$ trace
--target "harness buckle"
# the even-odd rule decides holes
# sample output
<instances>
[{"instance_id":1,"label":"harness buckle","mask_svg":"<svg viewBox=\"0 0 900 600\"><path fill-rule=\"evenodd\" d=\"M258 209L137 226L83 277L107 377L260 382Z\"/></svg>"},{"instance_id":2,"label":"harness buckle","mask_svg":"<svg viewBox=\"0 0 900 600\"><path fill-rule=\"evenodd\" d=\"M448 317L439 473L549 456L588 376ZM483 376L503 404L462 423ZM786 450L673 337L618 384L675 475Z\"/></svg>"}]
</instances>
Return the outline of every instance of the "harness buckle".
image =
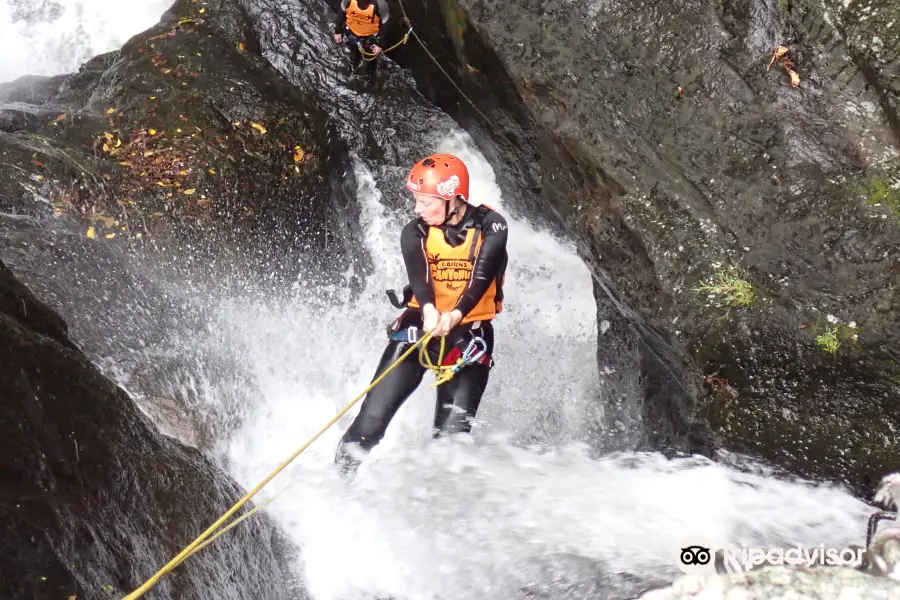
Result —
<instances>
[{"instance_id":1,"label":"harness buckle","mask_svg":"<svg viewBox=\"0 0 900 600\"><path fill-rule=\"evenodd\" d=\"M395 329L396 323L393 327L388 327L388 335L389 339L406 343L414 344L420 340L420 330L414 324L404 329Z\"/></svg>"}]
</instances>

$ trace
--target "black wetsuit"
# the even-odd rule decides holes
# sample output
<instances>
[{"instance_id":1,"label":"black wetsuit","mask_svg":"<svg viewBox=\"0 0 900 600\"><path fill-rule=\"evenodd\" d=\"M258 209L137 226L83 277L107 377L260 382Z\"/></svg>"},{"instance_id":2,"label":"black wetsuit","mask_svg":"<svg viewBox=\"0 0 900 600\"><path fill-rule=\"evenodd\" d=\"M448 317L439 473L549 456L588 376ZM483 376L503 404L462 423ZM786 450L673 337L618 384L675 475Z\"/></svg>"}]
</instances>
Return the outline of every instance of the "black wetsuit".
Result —
<instances>
[{"instance_id":1,"label":"black wetsuit","mask_svg":"<svg viewBox=\"0 0 900 600\"><path fill-rule=\"evenodd\" d=\"M343 436L335 458L345 472L356 468L360 461L347 453L358 447L363 455L380 443L392 418L420 383L426 370L420 363L418 351L414 351L388 374L366 397L356 418ZM462 221L455 225L442 226L447 242L456 247L465 241L467 231L480 222L483 242L475 261L470 279L456 306L465 317L478 303L493 281L497 281L498 300L502 300L501 281L506 269L508 228L505 219L495 211L467 205ZM486 364L476 363L465 366L448 381L438 386L434 420L434 436L444 433L469 432L488 382L490 367L493 363L491 358ZM401 234L401 248L410 283L408 288L421 304L434 303L435 297L425 251L425 243L429 226L419 219L414 219L405 226ZM445 341L445 353L454 346L463 350L475 335L485 341L487 358L493 356L494 334L491 322L482 320L459 325L450 332ZM373 379L377 378L409 348L409 342L391 340L385 349ZM391 331L401 331L412 325L422 328L422 312L417 308L407 308L394 324ZM437 364L440 338L429 340L428 349L433 362Z\"/></svg>"},{"instance_id":2,"label":"black wetsuit","mask_svg":"<svg viewBox=\"0 0 900 600\"><path fill-rule=\"evenodd\" d=\"M343 0L334 24L334 34L342 34L343 38L342 42L350 50L351 66L351 73L357 68L362 60L362 56L357 45L359 41L366 51L372 53L372 46L376 45L384 49L383 41L386 37L387 25L390 14L389 6L385 0L356 0L360 10L367 10L370 4L375 3L374 13L380 18L379 32L373 35L365 37L357 37L346 25L346 11L349 5L350 0ZM374 83L378 59L365 61L364 71L369 83Z\"/></svg>"}]
</instances>

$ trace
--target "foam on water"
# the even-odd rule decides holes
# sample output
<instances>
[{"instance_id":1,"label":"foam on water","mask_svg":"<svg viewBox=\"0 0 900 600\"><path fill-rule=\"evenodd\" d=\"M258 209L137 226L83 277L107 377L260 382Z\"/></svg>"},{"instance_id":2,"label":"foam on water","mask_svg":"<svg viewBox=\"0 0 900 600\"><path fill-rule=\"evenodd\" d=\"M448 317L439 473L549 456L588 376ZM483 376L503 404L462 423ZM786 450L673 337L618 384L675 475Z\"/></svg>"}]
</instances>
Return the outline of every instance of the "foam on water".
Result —
<instances>
[{"instance_id":1,"label":"foam on water","mask_svg":"<svg viewBox=\"0 0 900 600\"><path fill-rule=\"evenodd\" d=\"M172 4L174 0L150 0L130 1L125 11L121 0L0 0L0 82L10 81L24 75L53 75L77 71L82 63L99 54L119 49L130 37L157 23L162 13Z\"/></svg>"}]
</instances>

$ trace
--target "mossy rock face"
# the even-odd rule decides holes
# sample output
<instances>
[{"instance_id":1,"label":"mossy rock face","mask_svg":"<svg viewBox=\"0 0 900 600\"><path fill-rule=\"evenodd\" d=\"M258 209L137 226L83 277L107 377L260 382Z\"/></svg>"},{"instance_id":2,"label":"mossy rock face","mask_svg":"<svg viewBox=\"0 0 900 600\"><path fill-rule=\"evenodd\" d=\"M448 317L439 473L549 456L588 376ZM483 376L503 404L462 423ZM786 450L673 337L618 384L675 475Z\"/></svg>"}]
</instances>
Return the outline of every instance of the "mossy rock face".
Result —
<instances>
[{"instance_id":1,"label":"mossy rock face","mask_svg":"<svg viewBox=\"0 0 900 600\"><path fill-rule=\"evenodd\" d=\"M407 11L459 75L459 86L476 107L445 82L446 77L424 59L407 58L425 91L473 132L502 171L504 192L574 239L595 276L599 315L617 336L601 336L597 355L601 368L643 374L643 393L623 404L622 419L610 405L610 421L636 422L642 435L621 440L631 446L702 451L717 447L748 451L809 476L843 481L863 495L898 455L892 440L900 419L889 403L900 396L900 295L900 233L891 202L900 137L896 100L900 79L894 2L867 3L740 0L653 5L636 1L611 4L519 3L515 9L485 0L458 1L467 14L464 35L467 65L453 64L453 23L420 0L403 1ZM752 301L723 303L698 286L734 266L753 291ZM724 381L737 398L726 406L709 387L709 379ZM607 377L604 397L617 398L629 392ZM783 409L796 417L771 425ZM541 172L521 167L535 159Z\"/></svg>"},{"instance_id":2,"label":"mossy rock face","mask_svg":"<svg viewBox=\"0 0 900 600\"><path fill-rule=\"evenodd\" d=\"M345 147L315 98L302 92L276 73L259 54L253 28L235 2L176 2L158 25L128 41L119 52L95 57L70 77L27 78L0 86L0 176L8 183L0 193L0 210L76 223L83 234L106 243L147 244L149 240L177 239L214 254L222 247L256 247L287 280L295 277L297 260L307 258L310 272L331 275L345 269L357 247L342 233L355 214L342 176L350 162ZM236 262L250 259L236 252Z\"/></svg>"}]
</instances>

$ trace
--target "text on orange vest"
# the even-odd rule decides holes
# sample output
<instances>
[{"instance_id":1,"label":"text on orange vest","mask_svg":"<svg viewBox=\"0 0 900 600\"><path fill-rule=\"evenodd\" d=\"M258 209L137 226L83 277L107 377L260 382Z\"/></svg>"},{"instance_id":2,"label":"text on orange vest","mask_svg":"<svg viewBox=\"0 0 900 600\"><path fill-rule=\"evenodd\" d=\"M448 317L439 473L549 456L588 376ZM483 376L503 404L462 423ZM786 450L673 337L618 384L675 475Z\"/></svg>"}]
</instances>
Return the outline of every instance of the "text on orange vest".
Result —
<instances>
[{"instance_id":1,"label":"text on orange vest","mask_svg":"<svg viewBox=\"0 0 900 600\"><path fill-rule=\"evenodd\" d=\"M367 37L378 33L380 26L380 18L375 13L375 4L376 0L372 0L366 10L361 10L356 0L350 0L346 13L346 22L348 27L352 33L359 37Z\"/></svg>"},{"instance_id":2,"label":"text on orange vest","mask_svg":"<svg viewBox=\"0 0 900 600\"><path fill-rule=\"evenodd\" d=\"M465 242L456 247L448 244L441 229L437 227L430 227L425 246L428 264L435 294L435 307L440 312L449 312L453 310L459 298L465 290L471 277L475 261L482 244L481 231L474 227L468 231ZM502 311L502 302L497 299L498 286L495 278L474 308L463 319L460 323L467 323L479 320L490 320ZM408 305L414 308L421 307L414 296Z\"/></svg>"}]
</instances>

